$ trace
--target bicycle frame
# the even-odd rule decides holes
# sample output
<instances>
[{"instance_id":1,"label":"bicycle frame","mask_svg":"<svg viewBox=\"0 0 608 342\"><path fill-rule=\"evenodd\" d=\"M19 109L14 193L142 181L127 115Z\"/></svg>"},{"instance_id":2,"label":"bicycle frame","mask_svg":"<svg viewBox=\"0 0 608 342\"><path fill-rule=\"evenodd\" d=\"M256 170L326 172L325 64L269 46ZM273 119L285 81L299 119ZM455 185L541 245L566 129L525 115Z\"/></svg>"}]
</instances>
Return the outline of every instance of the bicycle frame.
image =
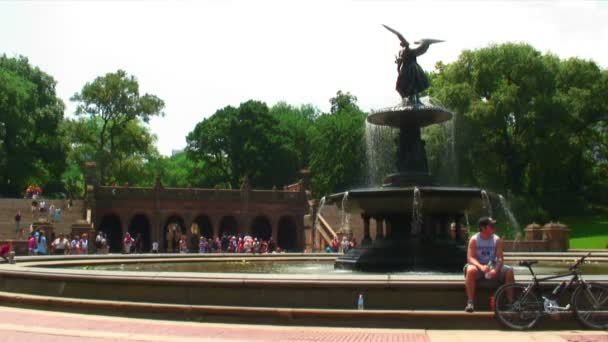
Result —
<instances>
[{"instance_id":1,"label":"bicycle frame","mask_svg":"<svg viewBox=\"0 0 608 342\"><path fill-rule=\"evenodd\" d=\"M579 274L580 270L579 266L590 253L578 261L568 272L559 274L546 277L538 278L534 272L531 265L526 265L530 272L532 276L532 283L529 284L526 289L526 293L531 290L534 290L536 294L538 294L540 298L543 298L543 290L540 283L547 281L555 279L567 277L571 277L564 289L570 289L577 286L585 286L586 291L589 291L584 280L581 279ZM598 302L593 298L596 306Z\"/></svg>"},{"instance_id":2,"label":"bicycle frame","mask_svg":"<svg viewBox=\"0 0 608 342\"><path fill-rule=\"evenodd\" d=\"M566 289L568 289L575 285L579 284L579 275L577 270L573 270L569 272L551 276L541 278L537 278L536 274L533 271L529 265L529 269L532 274L534 287L538 289L542 293L541 282L547 281L555 279L562 278L570 276L572 277L567 284Z\"/></svg>"}]
</instances>

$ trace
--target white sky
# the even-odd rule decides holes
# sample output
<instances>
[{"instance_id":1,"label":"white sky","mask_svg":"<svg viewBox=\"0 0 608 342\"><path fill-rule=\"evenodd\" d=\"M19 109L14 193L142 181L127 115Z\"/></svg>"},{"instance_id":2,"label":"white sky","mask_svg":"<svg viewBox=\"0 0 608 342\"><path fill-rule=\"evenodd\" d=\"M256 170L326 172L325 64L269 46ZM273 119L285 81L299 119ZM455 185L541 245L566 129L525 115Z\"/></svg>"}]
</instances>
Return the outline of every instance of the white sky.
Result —
<instances>
[{"instance_id":1,"label":"white sky","mask_svg":"<svg viewBox=\"0 0 608 342\"><path fill-rule=\"evenodd\" d=\"M420 38L445 39L445 43L434 45L418 61L427 70L431 70L438 59L448 63L455 60L462 50L484 47L493 42L527 42L543 52L552 52L564 58L575 56L594 60L604 68L608 65L608 2L578 1L468 1L419 2L415 1L162 1L0 1L0 52L10 56L23 55L58 81L57 92L67 105L66 115L72 115L75 105L68 99L96 77L120 68L137 77L142 91L157 95L166 102L165 117L154 119L149 126L158 137L158 148L163 155L185 146L185 137L199 121L227 105L236 105L249 99L263 100L270 105L282 100L295 105L310 103L325 111L329 109L329 100L339 89L353 93L364 110L392 105L398 101L398 95L394 90L396 71L394 56L399 48L397 38L379 25L384 23L400 31L410 42Z\"/></svg>"}]
</instances>

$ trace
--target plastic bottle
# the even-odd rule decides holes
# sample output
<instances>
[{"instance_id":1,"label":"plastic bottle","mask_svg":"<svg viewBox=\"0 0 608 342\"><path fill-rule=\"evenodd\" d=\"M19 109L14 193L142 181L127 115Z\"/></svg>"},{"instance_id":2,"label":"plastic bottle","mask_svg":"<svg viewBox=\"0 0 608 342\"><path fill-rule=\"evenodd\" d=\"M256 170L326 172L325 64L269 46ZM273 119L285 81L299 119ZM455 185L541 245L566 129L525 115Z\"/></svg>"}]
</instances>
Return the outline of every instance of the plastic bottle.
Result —
<instances>
[{"instance_id":1,"label":"plastic bottle","mask_svg":"<svg viewBox=\"0 0 608 342\"><path fill-rule=\"evenodd\" d=\"M489 267L489 271L486 273L484 275L486 279L490 279L490 271L494 270L495 268L494 264L491 260L487 265Z\"/></svg>"},{"instance_id":2,"label":"plastic bottle","mask_svg":"<svg viewBox=\"0 0 608 342\"><path fill-rule=\"evenodd\" d=\"M363 310L364 308L364 299L363 294L359 294L357 302L357 309L359 310Z\"/></svg>"}]
</instances>

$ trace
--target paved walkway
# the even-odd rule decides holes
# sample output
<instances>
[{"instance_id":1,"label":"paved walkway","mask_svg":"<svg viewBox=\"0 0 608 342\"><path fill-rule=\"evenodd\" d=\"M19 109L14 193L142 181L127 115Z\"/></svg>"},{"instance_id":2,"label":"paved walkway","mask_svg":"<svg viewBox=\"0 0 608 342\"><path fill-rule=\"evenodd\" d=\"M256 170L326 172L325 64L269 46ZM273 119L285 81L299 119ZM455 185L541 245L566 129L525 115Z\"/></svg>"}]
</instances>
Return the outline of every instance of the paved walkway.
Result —
<instances>
[{"instance_id":1,"label":"paved walkway","mask_svg":"<svg viewBox=\"0 0 608 342\"><path fill-rule=\"evenodd\" d=\"M608 342L608 332L580 331L540 331L527 333L507 331L422 330L368 329L311 327L294 327L259 325L246 325L180 322L74 314L4 307L0 307L0 341L48 341L67 342L98 341L102 342L113 341L217 341L294 341L317 342L346 341L382 341L391 342L406 341L410 342L471 341L483 340L497 342L503 341L510 342L514 341L521 342L533 341L554 342Z\"/></svg>"}]
</instances>

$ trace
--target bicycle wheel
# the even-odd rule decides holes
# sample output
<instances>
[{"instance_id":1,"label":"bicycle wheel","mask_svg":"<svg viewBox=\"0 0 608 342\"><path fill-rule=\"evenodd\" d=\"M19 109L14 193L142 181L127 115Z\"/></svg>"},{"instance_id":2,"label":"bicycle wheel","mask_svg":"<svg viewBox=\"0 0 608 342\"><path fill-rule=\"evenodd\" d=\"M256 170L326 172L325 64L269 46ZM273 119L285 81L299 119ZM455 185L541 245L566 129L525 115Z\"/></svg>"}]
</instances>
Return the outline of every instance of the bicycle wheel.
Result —
<instances>
[{"instance_id":1,"label":"bicycle wheel","mask_svg":"<svg viewBox=\"0 0 608 342\"><path fill-rule=\"evenodd\" d=\"M571 302L572 302L574 312L580 323L587 327L594 329L608 329L608 288L607 286L595 283L586 283L578 286L573 293Z\"/></svg>"},{"instance_id":2,"label":"bicycle wheel","mask_svg":"<svg viewBox=\"0 0 608 342\"><path fill-rule=\"evenodd\" d=\"M542 317L544 308L542 302L532 288L522 284L505 284L498 288L495 295L495 314L499 321L506 327L517 330L524 330L531 329L536 326Z\"/></svg>"}]
</instances>

